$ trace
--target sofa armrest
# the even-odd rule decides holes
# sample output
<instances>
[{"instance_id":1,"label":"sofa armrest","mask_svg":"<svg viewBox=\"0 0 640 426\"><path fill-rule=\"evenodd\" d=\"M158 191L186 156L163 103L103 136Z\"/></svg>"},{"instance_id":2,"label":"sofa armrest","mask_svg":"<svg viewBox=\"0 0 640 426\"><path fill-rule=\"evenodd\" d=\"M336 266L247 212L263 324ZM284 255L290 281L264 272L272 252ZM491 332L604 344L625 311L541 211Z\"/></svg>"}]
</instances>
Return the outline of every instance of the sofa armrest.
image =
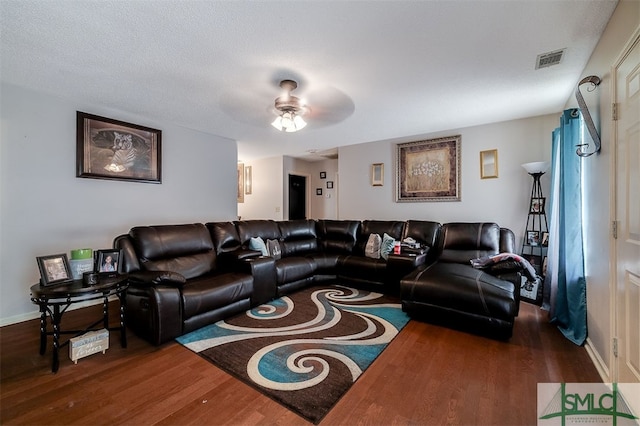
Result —
<instances>
[{"instance_id":1,"label":"sofa armrest","mask_svg":"<svg viewBox=\"0 0 640 426\"><path fill-rule=\"evenodd\" d=\"M522 278L523 275L521 271L502 271L498 273L489 271L484 271L494 276L503 280L512 282L515 286L518 293L521 286Z\"/></svg>"},{"instance_id":2,"label":"sofa armrest","mask_svg":"<svg viewBox=\"0 0 640 426\"><path fill-rule=\"evenodd\" d=\"M181 289L164 285L154 285L150 283L139 286L135 284L129 286L126 295L126 308L127 326L140 336L155 345L159 345L183 334L182 315L182 304Z\"/></svg>"},{"instance_id":3,"label":"sofa armrest","mask_svg":"<svg viewBox=\"0 0 640 426\"><path fill-rule=\"evenodd\" d=\"M276 283L277 279L276 275L275 258L259 256L261 257L255 257L247 258L239 262L240 267L240 271L251 274L253 278L253 291L251 297L251 306L257 306L265 303L275 298L277 294Z\"/></svg>"},{"instance_id":4,"label":"sofa armrest","mask_svg":"<svg viewBox=\"0 0 640 426\"><path fill-rule=\"evenodd\" d=\"M399 286L401 279L426 263L427 257L427 253L418 254L410 253L404 253L400 254L389 254L387 261L387 266L386 270L387 276L387 282L391 287L390 291L394 292L399 291Z\"/></svg>"},{"instance_id":5,"label":"sofa armrest","mask_svg":"<svg viewBox=\"0 0 640 426\"><path fill-rule=\"evenodd\" d=\"M180 288L186 283L186 278L182 275L176 272L170 271L137 271L129 274L129 285L137 287L152 287L158 285L162 285Z\"/></svg>"},{"instance_id":6,"label":"sofa armrest","mask_svg":"<svg viewBox=\"0 0 640 426\"><path fill-rule=\"evenodd\" d=\"M516 303L516 316L519 312L519 307L521 296L520 294L522 285L522 278L524 274L522 273L522 269L518 270L502 271L497 272L485 271L492 275L503 280L508 281L514 284L515 288L514 295Z\"/></svg>"},{"instance_id":7,"label":"sofa armrest","mask_svg":"<svg viewBox=\"0 0 640 426\"><path fill-rule=\"evenodd\" d=\"M415 253L403 253L401 254L389 254L387 261L387 266L389 270L396 271L404 272L403 275L405 275L410 272L414 269L421 265L425 263L427 255L426 253L417 254Z\"/></svg>"},{"instance_id":8,"label":"sofa armrest","mask_svg":"<svg viewBox=\"0 0 640 426\"><path fill-rule=\"evenodd\" d=\"M244 268L241 264L244 260L257 258L262 256L261 251L240 248L232 251L219 253L217 256L217 264L221 271L227 272Z\"/></svg>"}]
</instances>

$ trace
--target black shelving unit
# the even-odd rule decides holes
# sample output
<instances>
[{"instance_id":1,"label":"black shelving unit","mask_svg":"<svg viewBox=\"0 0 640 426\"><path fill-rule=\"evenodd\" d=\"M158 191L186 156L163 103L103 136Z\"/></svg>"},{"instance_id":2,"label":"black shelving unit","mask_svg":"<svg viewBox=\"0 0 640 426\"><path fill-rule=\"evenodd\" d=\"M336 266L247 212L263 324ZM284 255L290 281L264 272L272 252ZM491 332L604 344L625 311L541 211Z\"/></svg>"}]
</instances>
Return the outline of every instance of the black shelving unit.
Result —
<instances>
[{"instance_id":1,"label":"black shelving unit","mask_svg":"<svg viewBox=\"0 0 640 426\"><path fill-rule=\"evenodd\" d=\"M537 173L529 173L533 178L533 182L529 204L529 210L521 251L521 255L531 263L540 277L538 288L534 288L530 285L523 282L523 286L521 290L521 296L535 303L541 302L542 288L546 266L546 259L548 242L549 236L546 212L546 199L543 194L541 186L540 179L544 172Z\"/></svg>"}]
</instances>

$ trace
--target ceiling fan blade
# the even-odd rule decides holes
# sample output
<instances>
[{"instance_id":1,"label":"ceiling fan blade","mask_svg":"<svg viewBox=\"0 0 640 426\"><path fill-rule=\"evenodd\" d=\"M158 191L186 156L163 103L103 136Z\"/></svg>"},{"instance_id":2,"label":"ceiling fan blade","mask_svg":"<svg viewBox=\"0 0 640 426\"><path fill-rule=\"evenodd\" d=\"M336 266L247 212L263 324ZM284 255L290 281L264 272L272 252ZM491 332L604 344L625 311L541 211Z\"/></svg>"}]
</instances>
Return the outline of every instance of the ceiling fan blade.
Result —
<instances>
[{"instance_id":1,"label":"ceiling fan blade","mask_svg":"<svg viewBox=\"0 0 640 426\"><path fill-rule=\"evenodd\" d=\"M309 94L301 93L301 95L306 101L306 105L310 107L310 112L305 116L310 123L317 123L317 125L328 125L335 124L344 120L353 114L355 110L355 106L351 98L336 88L326 86L308 93Z\"/></svg>"},{"instance_id":2,"label":"ceiling fan blade","mask_svg":"<svg viewBox=\"0 0 640 426\"><path fill-rule=\"evenodd\" d=\"M220 107L232 120L259 127L268 126L279 112L275 107L275 100L282 95L281 81L287 79L283 77L280 81L267 84L263 81L252 84L241 83L225 91L220 97ZM328 86L316 87L312 90L305 90L305 86L301 84L291 93L295 96L299 97L302 103L308 110L303 117L309 124L311 129L339 123L352 115L355 110L355 106L351 98L338 89Z\"/></svg>"}]
</instances>

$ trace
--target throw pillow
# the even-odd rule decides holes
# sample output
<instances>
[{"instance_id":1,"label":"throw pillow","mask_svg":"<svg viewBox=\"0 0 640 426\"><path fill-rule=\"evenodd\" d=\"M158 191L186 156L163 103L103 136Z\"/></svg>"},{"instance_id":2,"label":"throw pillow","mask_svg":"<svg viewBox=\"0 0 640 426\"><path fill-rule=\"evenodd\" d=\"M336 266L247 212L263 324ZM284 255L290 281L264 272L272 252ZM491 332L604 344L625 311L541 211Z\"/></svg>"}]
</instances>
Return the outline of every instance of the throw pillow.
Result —
<instances>
[{"instance_id":1,"label":"throw pillow","mask_svg":"<svg viewBox=\"0 0 640 426\"><path fill-rule=\"evenodd\" d=\"M389 255L393 250L395 242L395 239L387 234L388 233L384 233L383 236L381 245L380 250L380 255L383 259L387 260Z\"/></svg>"},{"instance_id":2,"label":"throw pillow","mask_svg":"<svg viewBox=\"0 0 640 426\"><path fill-rule=\"evenodd\" d=\"M370 234L367 243L365 247L365 256L371 258L377 259L380 258L380 254L381 238L379 234Z\"/></svg>"},{"instance_id":3,"label":"throw pillow","mask_svg":"<svg viewBox=\"0 0 640 426\"><path fill-rule=\"evenodd\" d=\"M268 239L266 243L268 254L270 256L277 260L281 258L281 249L278 240L272 239Z\"/></svg>"},{"instance_id":4,"label":"throw pillow","mask_svg":"<svg viewBox=\"0 0 640 426\"><path fill-rule=\"evenodd\" d=\"M260 237L252 237L250 240L249 244L249 248L252 250L260 251L262 256L268 256L268 251L266 246L262 238Z\"/></svg>"}]
</instances>

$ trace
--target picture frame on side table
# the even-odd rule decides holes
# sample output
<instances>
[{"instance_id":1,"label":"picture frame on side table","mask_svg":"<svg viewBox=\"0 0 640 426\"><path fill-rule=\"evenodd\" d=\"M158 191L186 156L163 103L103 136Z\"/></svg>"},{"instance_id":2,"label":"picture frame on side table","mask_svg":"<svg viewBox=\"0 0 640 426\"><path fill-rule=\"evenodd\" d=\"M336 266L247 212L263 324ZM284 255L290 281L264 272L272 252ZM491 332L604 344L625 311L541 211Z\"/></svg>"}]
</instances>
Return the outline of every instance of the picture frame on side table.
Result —
<instances>
[{"instance_id":1,"label":"picture frame on side table","mask_svg":"<svg viewBox=\"0 0 640 426\"><path fill-rule=\"evenodd\" d=\"M162 131L160 130L108 118L77 111L76 172L76 177L85 178L130 181L149 183L161 183L161 147Z\"/></svg>"},{"instance_id":2,"label":"picture frame on side table","mask_svg":"<svg viewBox=\"0 0 640 426\"><path fill-rule=\"evenodd\" d=\"M481 179L498 178L498 149L491 149L493 150L480 151L480 163Z\"/></svg>"},{"instance_id":3,"label":"picture frame on side table","mask_svg":"<svg viewBox=\"0 0 640 426\"><path fill-rule=\"evenodd\" d=\"M384 182L384 163L374 163L371 167L371 186L383 186Z\"/></svg>"},{"instance_id":4,"label":"picture frame on side table","mask_svg":"<svg viewBox=\"0 0 640 426\"><path fill-rule=\"evenodd\" d=\"M59 254L36 257L41 277L40 282L42 286L49 286L69 282L73 280L68 257L66 253Z\"/></svg>"},{"instance_id":5,"label":"picture frame on side table","mask_svg":"<svg viewBox=\"0 0 640 426\"><path fill-rule=\"evenodd\" d=\"M530 209L530 213L535 214L543 214L545 211L545 198L543 197L541 198L532 198L531 201Z\"/></svg>"},{"instance_id":6,"label":"picture frame on side table","mask_svg":"<svg viewBox=\"0 0 640 426\"><path fill-rule=\"evenodd\" d=\"M397 144L396 165L396 202L461 201L461 135L452 136L413 142Z\"/></svg>"},{"instance_id":7,"label":"picture frame on side table","mask_svg":"<svg viewBox=\"0 0 640 426\"><path fill-rule=\"evenodd\" d=\"M527 231L527 244L531 246L539 246L540 244L540 232L538 231Z\"/></svg>"},{"instance_id":8,"label":"picture frame on side table","mask_svg":"<svg viewBox=\"0 0 640 426\"><path fill-rule=\"evenodd\" d=\"M119 274L122 269L121 264L122 250L116 249L96 250L95 269L101 276L115 276Z\"/></svg>"}]
</instances>

